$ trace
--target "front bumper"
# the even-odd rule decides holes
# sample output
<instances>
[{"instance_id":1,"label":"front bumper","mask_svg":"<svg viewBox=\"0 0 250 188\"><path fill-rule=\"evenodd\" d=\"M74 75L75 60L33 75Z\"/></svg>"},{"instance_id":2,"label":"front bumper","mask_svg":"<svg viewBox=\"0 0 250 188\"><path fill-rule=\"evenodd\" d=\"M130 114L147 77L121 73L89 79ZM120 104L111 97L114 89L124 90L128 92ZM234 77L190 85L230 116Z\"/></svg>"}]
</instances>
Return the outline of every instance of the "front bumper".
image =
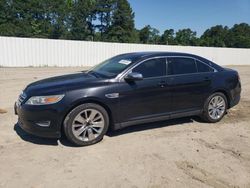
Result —
<instances>
[{"instance_id":1,"label":"front bumper","mask_svg":"<svg viewBox=\"0 0 250 188\"><path fill-rule=\"evenodd\" d=\"M54 138L60 138L61 136L61 127L62 119L60 113L54 108L49 108L45 106L37 106L17 105L15 102L14 108L15 114L18 115L18 124L24 131L33 135L41 137ZM39 126L40 121L41 122L46 122L45 121L50 122L50 125L47 127Z\"/></svg>"}]
</instances>

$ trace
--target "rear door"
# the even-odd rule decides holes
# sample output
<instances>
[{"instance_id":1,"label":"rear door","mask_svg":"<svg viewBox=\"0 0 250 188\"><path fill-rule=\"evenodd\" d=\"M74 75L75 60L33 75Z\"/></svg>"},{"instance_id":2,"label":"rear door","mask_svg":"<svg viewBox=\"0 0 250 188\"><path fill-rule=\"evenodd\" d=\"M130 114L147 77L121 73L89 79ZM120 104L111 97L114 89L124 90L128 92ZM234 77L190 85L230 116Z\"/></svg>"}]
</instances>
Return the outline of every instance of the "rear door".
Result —
<instances>
[{"instance_id":1,"label":"rear door","mask_svg":"<svg viewBox=\"0 0 250 188\"><path fill-rule=\"evenodd\" d=\"M173 113L189 111L201 109L204 103L205 98L207 94L211 88L211 77L210 73L200 72L198 71L195 59L187 57L167 57L168 67L168 72L167 85L171 88L172 94L172 109Z\"/></svg>"}]
</instances>

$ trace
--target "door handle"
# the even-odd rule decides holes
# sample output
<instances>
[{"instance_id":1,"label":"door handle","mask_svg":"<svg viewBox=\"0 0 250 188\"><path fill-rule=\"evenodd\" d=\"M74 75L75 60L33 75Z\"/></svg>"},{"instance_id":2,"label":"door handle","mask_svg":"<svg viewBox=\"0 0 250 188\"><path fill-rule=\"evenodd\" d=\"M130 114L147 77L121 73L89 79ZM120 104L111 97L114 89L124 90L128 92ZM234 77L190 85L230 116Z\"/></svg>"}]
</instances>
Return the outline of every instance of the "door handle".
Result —
<instances>
[{"instance_id":1,"label":"door handle","mask_svg":"<svg viewBox=\"0 0 250 188\"><path fill-rule=\"evenodd\" d=\"M212 80L208 77L205 77L204 80L205 81L209 81Z\"/></svg>"},{"instance_id":2,"label":"door handle","mask_svg":"<svg viewBox=\"0 0 250 188\"><path fill-rule=\"evenodd\" d=\"M159 86L162 88L166 86L166 81L161 81L158 83L158 87Z\"/></svg>"}]
</instances>

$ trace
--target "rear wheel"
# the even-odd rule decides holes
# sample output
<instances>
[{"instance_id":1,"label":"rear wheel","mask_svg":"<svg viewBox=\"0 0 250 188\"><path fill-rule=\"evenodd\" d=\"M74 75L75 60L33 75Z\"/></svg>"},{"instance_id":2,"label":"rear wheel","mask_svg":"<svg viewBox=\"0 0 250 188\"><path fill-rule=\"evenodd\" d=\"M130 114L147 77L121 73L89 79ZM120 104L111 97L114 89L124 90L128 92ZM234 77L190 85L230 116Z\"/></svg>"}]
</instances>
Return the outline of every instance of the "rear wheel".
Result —
<instances>
[{"instance_id":1,"label":"rear wheel","mask_svg":"<svg viewBox=\"0 0 250 188\"><path fill-rule=\"evenodd\" d=\"M227 109L227 100L226 96L222 93L221 92L217 92L208 97L208 98L205 103L204 107L203 114L202 118L206 121L212 123L213 123L217 122L221 120L225 114Z\"/></svg>"},{"instance_id":2,"label":"rear wheel","mask_svg":"<svg viewBox=\"0 0 250 188\"><path fill-rule=\"evenodd\" d=\"M65 134L68 139L68 140L77 145L81 146L85 146L94 144L100 141L106 133L108 129L109 122L109 118L107 113L105 109L101 106L93 103L87 103L79 106L73 109L66 117L64 123L64 130Z\"/></svg>"}]
</instances>

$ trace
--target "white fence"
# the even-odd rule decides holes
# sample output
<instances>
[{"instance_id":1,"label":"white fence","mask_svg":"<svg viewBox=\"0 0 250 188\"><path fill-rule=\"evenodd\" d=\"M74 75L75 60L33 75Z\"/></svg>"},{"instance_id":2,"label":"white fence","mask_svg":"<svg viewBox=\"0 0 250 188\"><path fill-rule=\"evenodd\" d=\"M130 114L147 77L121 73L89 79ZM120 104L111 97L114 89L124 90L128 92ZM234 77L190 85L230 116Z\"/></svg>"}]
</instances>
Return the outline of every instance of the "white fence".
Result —
<instances>
[{"instance_id":1,"label":"white fence","mask_svg":"<svg viewBox=\"0 0 250 188\"><path fill-rule=\"evenodd\" d=\"M0 37L0 66L13 67L38 66L92 66L112 56L123 53L142 51L170 51L191 53L202 56L215 62L221 65L250 65L250 49L217 48L199 47L188 47L178 46L156 45L133 44L115 43L95 42L81 41L57 40L43 39L16 38L12 37Z\"/></svg>"}]
</instances>

